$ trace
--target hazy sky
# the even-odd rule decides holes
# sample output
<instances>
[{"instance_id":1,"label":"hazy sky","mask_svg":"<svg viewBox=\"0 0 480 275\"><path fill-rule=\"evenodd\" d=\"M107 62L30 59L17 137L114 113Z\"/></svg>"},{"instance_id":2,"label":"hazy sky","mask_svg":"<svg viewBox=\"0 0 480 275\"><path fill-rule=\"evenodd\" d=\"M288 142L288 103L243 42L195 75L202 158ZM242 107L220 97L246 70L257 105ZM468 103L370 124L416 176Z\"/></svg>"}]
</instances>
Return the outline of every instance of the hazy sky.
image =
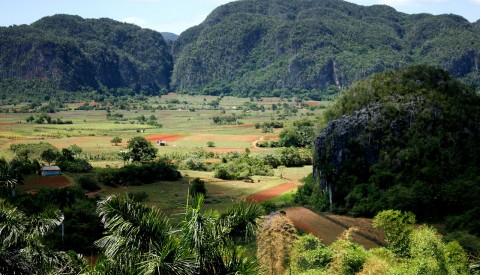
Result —
<instances>
[{"instance_id":1,"label":"hazy sky","mask_svg":"<svg viewBox=\"0 0 480 275\"><path fill-rule=\"evenodd\" d=\"M200 24L212 10L218 6L233 1L229 0L0 0L0 26L29 24L45 16L63 13L68 14L79 15L84 18L99 18L106 17L125 22L136 24L140 26L160 31L167 31L179 34L189 27ZM382 4L387 4L402 12L409 13L430 13L434 14L451 13L458 14L473 22L480 20L480 0L349 0L351 2L363 5Z\"/></svg>"}]
</instances>

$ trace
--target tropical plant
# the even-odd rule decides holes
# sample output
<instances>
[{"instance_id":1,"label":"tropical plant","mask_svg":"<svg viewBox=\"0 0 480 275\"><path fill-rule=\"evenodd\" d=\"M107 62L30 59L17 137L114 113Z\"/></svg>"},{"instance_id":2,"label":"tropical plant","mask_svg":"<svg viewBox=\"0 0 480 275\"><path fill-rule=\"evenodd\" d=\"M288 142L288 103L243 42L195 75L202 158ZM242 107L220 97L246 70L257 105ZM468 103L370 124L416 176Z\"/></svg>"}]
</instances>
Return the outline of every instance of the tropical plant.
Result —
<instances>
[{"instance_id":1,"label":"tropical plant","mask_svg":"<svg viewBox=\"0 0 480 275\"><path fill-rule=\"evenodd\" d=\"M22 177L12 165L8 162L3 159L0 159L0 195L6 191L7 192L11 192L13 198L16 194L16 189L15 189L17 184L22 183Z\"/></svg>"},{"instance_id":2,"label":"tropical plant","mask_svg":"<svg viewBox=\"0 0 480 275\"><path fill-rule=\"evenodd\" d=\"M95 242L101 249L107 259L101 262L100 268L114 270L118 265L122 265L117 274L130 274L134 273L157 274L193 274L196 267L193 257L182 249L179 242L174 238L174 232L168 220L158 209L149 207L130 200L124 200L115 196L110 196L98 202L97 212L106 230L106 236Z\"/></svg>"},{"instance_id":3,"label":"tropical plant","mask_svg":"<svg viewBox=\"0 0 480 275\"><path fill-rule=\"evenodd\" d=\"M57 210L48 209L36 215L28 216L16 208L0 198L0 274L65 274L80 273L86 266L85 261L73 253L68 254L64 252L51 251L44 243L43 238L63 221L63 215Z\"/></svg>"}]
</instances>

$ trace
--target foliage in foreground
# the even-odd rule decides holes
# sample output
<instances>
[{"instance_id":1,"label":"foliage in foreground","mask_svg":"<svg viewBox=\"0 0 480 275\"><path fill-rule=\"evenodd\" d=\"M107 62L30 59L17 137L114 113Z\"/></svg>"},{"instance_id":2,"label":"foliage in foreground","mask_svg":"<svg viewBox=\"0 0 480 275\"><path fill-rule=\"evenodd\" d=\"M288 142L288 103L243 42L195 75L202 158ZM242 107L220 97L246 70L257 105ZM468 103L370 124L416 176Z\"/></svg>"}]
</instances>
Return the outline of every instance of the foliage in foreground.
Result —
<instances>
[{"instance_id":1,"label":"foliage in foreground","mask_svg":"<svg viewBox=\"0 0 480 275\"><path fill-rule=\"evenodd\" d=\"M203 202L203 196L196 197L191 206L187 206L183 222L177 228L171 225L169 220L156 208L149 207L133 201L121 199L115 196L111 196L99 201L97 212L101 218L106 230L106 236L96 242L101 249L105 256L89 274L130 274L134 273L151 274L257 274L258 268L256 261L245 256L239 245L244 242L236 235L245 228L251 228L253 232L249 230L245 232L247 237L251 237L257 225L257 220L263 212L259 206L251 205L236 204L223 215L213 212L201 213L200 209Z\"/></svg>"},{"instance_id":2,"label":"foliage in foreground","mask_svg":"<svg viewBox=\"0 0 480 275\"><path fill-rule=\"evenodd\" d=\"M45 244L45 236L62 223L64 216L57 210L46 210L35 215L28 216L13 206L2 199L0 203L0 274L79 274L86 265L83 259L74 253L68 253L50 250Z\"/></svg>"},{"instance_id":3,"label":"foliage in foreground","mask_svg":"<svg viewBox=\"0 0 480 275\"><path fill-rule=\"evenodd\" d=\"M415 217L410 213L403 213L399 211L387 210L379 213L374 219L375 223L383 229L389 238L388 248L375 248L368 250L353 242L351 238L354 228L349 229L336 241L329 246L327 246L311 235L301 236L295 243L292 250L290 270L293 274L469 274L469 268L466 254L460 245L456 242L445 243L435 229L429 226L411 227L411 219ZM393 233L400 231L410 233L396 237ZM404 250L396 249L399 244Z\"/></svg>"}]
</instances>

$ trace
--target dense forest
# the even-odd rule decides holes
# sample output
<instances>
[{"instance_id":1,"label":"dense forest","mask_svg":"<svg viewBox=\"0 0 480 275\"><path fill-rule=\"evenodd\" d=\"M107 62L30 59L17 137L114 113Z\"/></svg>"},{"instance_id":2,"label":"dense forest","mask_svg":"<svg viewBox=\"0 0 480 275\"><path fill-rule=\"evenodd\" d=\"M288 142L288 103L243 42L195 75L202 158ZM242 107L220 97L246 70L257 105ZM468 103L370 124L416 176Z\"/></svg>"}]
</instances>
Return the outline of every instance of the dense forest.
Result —
<instances>
[{"instance_id":1,"label":"dense forest","mask_svg":"<svg viewBox=\"0 0 480 275\"><path fill-rule=\"evenodd\" d=\"M436 16L425 14L408 15L396 11L391 7L380 5L365 7L338 0L306 1L296 0L289 1L273 0L244 0L226 4L213 11L203 23L182 33L174 45L175 67L172 78L173 87L178 90L197 91L208 93L232 93L245 96L258 93L278 93L292 91L313 96L320 91L326 92L330 88L343 88L374 73L400 68L416 64L436 65L471 84L479 85L480 34L477 21L474 25L458 15L444 15Z\"/></svg>"},{"instance_id":2,"label":"dense forest","mask_svg":"<svg viewBox=\"0 0 480 275\"><path fill-rule=\"evenodd\" d=\"M174 64L165 41L160 33L130 24L121 23L110 19L84 19L78 16L62 15L56 15L43 18L33 24L0 28L0 74L1 96L11 95L13 91L17 93L42 93L41 97L52 90L76 92L83 91L95 91L99 93L124 94L132 93L157 94L161 91L169 89L170 75Z\"/></svg>"},{"instance_id":3,"label":"dense forest","mask_svg":"<svg viewBox=\"0 0 480 275\"><path fill-rule=\"evenodd\" d=\"M357 216L373 216L380 210L390 208L414 212L420 220L438 221L446 218L448 229L454 230L459 229L468 231L473 234L480 235L479 217L480 211L478 200L480 189L478 184L480 147L479 141L480 129L480 97L471 89L453 78L445 71L433 67L419 66L394 72L380 73L355 84L327 111L325 127L315 141L315 160L314 169L318 182L312 181L301 188L296 199L324 210L328 209Z\"/></svg>"},{"instance_id":4,"label":"dense forest","mask_svg":"<svg viewBox=\"0 0 480 275\"><path fill-rule=\"evenodd\" d=\"M294 96L315 99L330 99L342 89L375 73L420 64L438 66L470 85L480 85L480 33L479 22L471 23L458 15L443 15L435 16L426 14L406 15L384 5L361 6L338 0L293 1L269 0L242 0L223 5L214 10L203 23L187 30L178 37L170 33L161 33L108 19L83 19L77 16L57 15L43 18L33 24L0 28L0 97L22 96L28 99L36 95L60 98L65 96L75 98L70 91L108 95L160 94L169 91L211 94L229 94L243 96Z\"/></svg>"}]
</instances>

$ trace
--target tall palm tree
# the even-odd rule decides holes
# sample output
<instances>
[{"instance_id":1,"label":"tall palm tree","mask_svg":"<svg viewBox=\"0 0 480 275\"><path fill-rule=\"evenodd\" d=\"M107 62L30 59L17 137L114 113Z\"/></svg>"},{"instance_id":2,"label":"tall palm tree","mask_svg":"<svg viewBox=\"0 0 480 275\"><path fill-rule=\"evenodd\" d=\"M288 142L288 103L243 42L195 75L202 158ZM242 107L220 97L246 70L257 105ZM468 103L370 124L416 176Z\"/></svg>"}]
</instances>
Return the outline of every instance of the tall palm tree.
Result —
<instances>
[{"instance_id":1,"label":"tall palm tree","mask_svg":"<svg viewBox=\"0 0 480 275\"><path fill-rule=\"evenodd\" d=\"M22 212L4 200L0 200L0 274L45 274L49 273L60 274L66 274L79 273L84 266L84 262L76 255L63 252L50 251L43 243L43 237L59 225L63 219L63 215L57 210L46 210L37 215L28 217Z\"/></svg>"},{"instance_id":2,"label":"tall palm tree","mask_svg":"<svg viewBox=\"0 0 480 275\"><path fill-rule=\"evenodd\" d=\"M106 236L95 242L101 248L107 259L102 262L103 268L108 270L113 265L121 264L123 269L117 269L117 274L129 274L133 273L152 274L193 274L196 269L195 263L191 255L182 250L177 241L173 236L174 232L169 223L168 219L155 208L149 207L127 199L121 199L116 196L110 196L98 202L97 211L106 230Z\"/></svg>"}]
</instances>

